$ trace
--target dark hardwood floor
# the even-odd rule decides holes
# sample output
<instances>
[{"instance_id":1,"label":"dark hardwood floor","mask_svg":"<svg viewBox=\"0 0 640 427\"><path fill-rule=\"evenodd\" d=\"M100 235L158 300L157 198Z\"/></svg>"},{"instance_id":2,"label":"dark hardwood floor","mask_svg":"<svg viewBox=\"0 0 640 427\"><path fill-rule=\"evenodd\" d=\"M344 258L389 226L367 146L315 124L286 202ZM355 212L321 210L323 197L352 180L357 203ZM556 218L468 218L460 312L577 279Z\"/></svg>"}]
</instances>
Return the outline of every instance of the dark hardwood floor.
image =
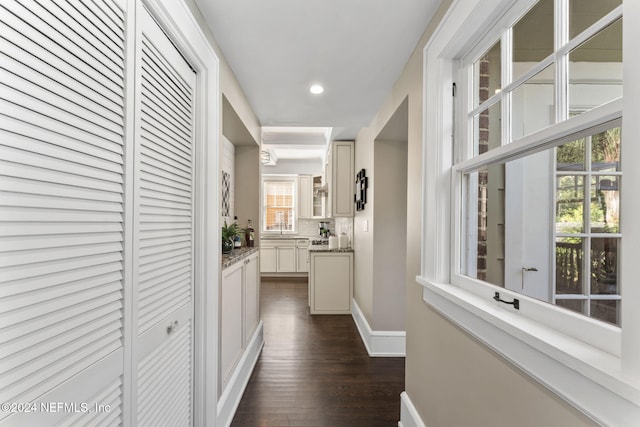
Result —
<instances>
[{"instance_id":1,"label":"dark hardwood floor","mask_svg":"<svg viewBox=\"0 0 640 427\"><path fill-rule=\"evenodd\" d=\"M261 316L264 323L265 345L232 423L232 427L251 426L357 427L396 426L400 417L400 394L404 389L404 358L369 358L350 315L310 315L307 304L307 280L263 279L261 287Z\"/></svg>"}]
</instances>

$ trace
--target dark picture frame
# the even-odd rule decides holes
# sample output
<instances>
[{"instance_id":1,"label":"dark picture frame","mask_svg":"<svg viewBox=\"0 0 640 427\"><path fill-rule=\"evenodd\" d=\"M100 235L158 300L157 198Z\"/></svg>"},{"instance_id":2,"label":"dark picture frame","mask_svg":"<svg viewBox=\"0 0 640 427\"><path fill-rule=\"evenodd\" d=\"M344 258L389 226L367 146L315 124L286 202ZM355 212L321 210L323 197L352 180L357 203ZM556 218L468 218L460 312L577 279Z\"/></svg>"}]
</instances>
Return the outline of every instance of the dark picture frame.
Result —
<instances>
[{"instance_id":1,"label":"dark picture frame","mask_svg":"<svg viewBox=\"0 0 640 427\"><path fill-rule=\"evenodd\" d=\"M366 173L364 167L356 174L355 185L354 203L355 203L357 212L364 210L366 202L366 191L368 187L368 177L366 177Z\"/></svg>"}]
</instances>

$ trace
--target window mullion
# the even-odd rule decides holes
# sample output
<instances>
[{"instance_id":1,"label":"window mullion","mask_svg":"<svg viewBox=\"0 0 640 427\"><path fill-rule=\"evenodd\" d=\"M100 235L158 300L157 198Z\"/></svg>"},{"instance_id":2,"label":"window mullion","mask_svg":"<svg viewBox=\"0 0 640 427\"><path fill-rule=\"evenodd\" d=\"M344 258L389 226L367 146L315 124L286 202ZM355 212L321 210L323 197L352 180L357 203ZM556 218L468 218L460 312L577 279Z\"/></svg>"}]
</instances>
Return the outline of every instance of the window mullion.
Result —
<instances>
[{"instance_id":1,"label":"window mullion","mask_svg":"<svg viewBox=\"0 0 640 427\"><path fill-rule=\"evenodd\" d=\"M510 26L503 34L501 41L501 58L502 67L501 76L501 87L504 88L510 84L513 78L513 30ZM511 109L512 101L512 96L511 91L503 91L501 93L501 110L502 120L501 125L502 129L501 142L501 146L511 142L512 134L512 113Z\"/></svg>"},{"instance_id":2,"label":"window mullion","mask_svg":"<svg viewBox=\"0 0 640 427\"><path fill-rule=\"evenodd\" d=\"M585 229L584 232L586 236L584 240L585 247L583 261L583 278L584 294L586 297L586 307L585 314L591 318L591 290L590 286L591 270L591 232L592 228L591 219L591 188L592 172L591 168L592 162L592 136L585 137L585 170L588 172L584 179L585 193L583 209Z\"/></svg>"},{"instance_id":3,"label":"window mullion","mask_svg":"<svg viewBox=\"0 0 640 427\"><path fill-rule=\"evenodd\" d=\"M568 54L562 54L556 53L555 99L556 107L555 116L556 124L568 119L569 104L568 93L569 66L568 63ZM568 42L569 36L569 0L556 0L555 4L554 39L555 44L554 49L557 53Z\"/></svg>"}]
</instances>

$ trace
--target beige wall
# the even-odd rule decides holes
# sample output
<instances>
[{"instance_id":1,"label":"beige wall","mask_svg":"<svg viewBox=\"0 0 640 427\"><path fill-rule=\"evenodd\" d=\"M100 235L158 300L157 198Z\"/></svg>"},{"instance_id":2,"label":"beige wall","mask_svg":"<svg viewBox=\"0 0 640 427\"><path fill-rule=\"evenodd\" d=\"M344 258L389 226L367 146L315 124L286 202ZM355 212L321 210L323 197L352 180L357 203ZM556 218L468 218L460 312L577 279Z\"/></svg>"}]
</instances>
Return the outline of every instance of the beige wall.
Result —
<instances>
[{"instance_id":1,"label":"beige wall","mask_svg":"<svg viewBox=\"0 0 640 427\"><path fill-rule=\"evenodd\" d=\"M369 150L372 141L407 95L409 103L408 155L407 246L407 332L406 391L428 427L462 426L519 427L560 426L565 427L594 425L587 418L506 361L430 309L422 300L422 290L415 280L420 271L422 128L422 52L428 38L437 24L431 23L390 94L369 127L361 131L356 141L356 169L373 167L373 150ZM371 266L373 257L371 249L372 228L368 234L361 231L361 222L367 218L373 227L371 208L356 215L354 241L356 248L356 280L355 297L366 316L371 316L373 296ZM444 0L434 21L441 19L452 0Z\"/></svg>"},{"instance_id":2,"label":"beige wall","mask_svg":"<svg viewBox=\"0 0 640 427\"><path fill-rule=\"evenodd\" d=\"M373 187L376 203L372 205L376 226L373 232L374 241L373 248L374 255L373 270L373 308L370 326L375 330L405 331L406 298L405 289L406 278L407 186L406 166L407 162L407 144L406 135L407 125L405 119L404 124L405 137L395 140L381 140L377 138L374 142L374 170L377 184Z\"/></svg>"},{"instance_id":3,"label":"beige wall","mask_svg":"<svg viewBox=\"0 0 640 427\"><path fill-rule=\"evenodd\" d=\"M373 218L373 208L375 201L374 193L375 177L373 173L374 162L373 137L369 128L364 128L358 134L355 143L355 170L359 171L364 168L368 177L367 203L364 210L355 212L354 219L353 245L354 249L354 298L370 325L373 318L373 232L374 225ZM363 231L364 223L368 222L368 231Z\"/></svg>"}]
</instances>

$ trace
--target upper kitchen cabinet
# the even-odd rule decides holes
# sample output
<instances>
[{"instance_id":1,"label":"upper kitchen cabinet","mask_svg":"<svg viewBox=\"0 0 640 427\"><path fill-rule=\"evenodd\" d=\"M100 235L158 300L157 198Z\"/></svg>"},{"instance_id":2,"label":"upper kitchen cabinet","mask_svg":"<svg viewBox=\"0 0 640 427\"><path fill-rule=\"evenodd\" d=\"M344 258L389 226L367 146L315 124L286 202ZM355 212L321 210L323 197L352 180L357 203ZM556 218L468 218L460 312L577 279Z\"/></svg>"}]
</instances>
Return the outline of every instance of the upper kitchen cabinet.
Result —
<instances>
[{"instance_id":1,"label":"upper kitchen cabinet","mask_svg":"<svg viewBox=\"0 0 640 427\"><path fill-rule=\"evenodd\" d=\"M323 190L323 177L320 175L312 176L312 213L313 217L319 218L325 217L326 194L326 190Z\"/></svg>"},{"instance_id":2,"label":"upper kitchen cabinet","mask_svg":"<svg viewBox=\"0 0 640 427\"><path fill-rule=\"evenodd\" d=\"M354 182L355 178L354 167L354 141L335 141L331 143L329 152L326 172L326 176L328 180L329 198L329 207L327 216L340 217L353 217L354 213Z\"/></svg>"},{"instance_id":3,"label":"upper kitchen cabinet","mask_svg":"<svg viewBox=\"0 0 640 427\"><path fill-rule=\"evenodd\" d=\"M298 175L298 182L299 190L298 192L299 218L324 218L327 194L325 187L323 187L323 175Z\"/></svg>"},{"instance_id":4,"label":"upper kitchen cabinet","mask_svg":"<svg viewBox=\"0 0 640 427\"><path fill-rule=\"evenodd\" d=\"M298 198L299 218L311 218L313 214L313 210L312 175L299 175L298 180Z\"/></svg>"}]
</instances>

